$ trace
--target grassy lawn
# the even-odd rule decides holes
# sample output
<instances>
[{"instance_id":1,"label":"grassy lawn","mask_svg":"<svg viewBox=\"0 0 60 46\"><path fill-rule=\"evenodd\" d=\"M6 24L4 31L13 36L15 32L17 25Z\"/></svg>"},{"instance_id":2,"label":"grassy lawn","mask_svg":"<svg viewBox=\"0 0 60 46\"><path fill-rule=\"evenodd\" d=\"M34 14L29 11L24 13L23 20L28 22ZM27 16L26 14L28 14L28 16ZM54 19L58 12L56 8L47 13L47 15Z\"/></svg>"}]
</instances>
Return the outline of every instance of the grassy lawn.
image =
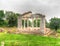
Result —
<instances>
[{"instance_id":1,"label":"grassy lawn","mask_svg":"<svg viewBox=\"0 0 60 46\"><path fill-rule=\"evenodd\" d=\"M10 34L0 33L0 46L1 46L1 44L2 40L5 44L5 46L60 46L60 43L58 43L59 41L59 39L48 37L41 36L37 35L27 34L29 35L25 34Z\"/></svg>"}]
</instances>

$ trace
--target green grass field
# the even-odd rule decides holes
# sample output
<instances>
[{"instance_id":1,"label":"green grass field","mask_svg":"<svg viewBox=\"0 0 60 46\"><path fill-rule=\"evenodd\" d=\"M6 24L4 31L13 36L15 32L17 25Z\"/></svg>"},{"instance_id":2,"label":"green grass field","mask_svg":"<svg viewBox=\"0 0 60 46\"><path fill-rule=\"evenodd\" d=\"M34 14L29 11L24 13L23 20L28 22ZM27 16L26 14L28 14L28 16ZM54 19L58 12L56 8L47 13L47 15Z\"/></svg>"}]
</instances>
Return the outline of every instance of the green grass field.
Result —
<instances>
[{"instance_id":1,"label":"green grass field","mask_svg":"<svg viewBox=\"0 0 60 46\"><path fill-rule=\"evenodd\" d=\"M1 46L1 44L2 40L5 44L5 46L60 46L59 39L60 41L60 39L56 38L58 39L50 37L39 36L39 35L26 34L10 34L0 33L0 46Z\"/></svg>"}]
</instances>

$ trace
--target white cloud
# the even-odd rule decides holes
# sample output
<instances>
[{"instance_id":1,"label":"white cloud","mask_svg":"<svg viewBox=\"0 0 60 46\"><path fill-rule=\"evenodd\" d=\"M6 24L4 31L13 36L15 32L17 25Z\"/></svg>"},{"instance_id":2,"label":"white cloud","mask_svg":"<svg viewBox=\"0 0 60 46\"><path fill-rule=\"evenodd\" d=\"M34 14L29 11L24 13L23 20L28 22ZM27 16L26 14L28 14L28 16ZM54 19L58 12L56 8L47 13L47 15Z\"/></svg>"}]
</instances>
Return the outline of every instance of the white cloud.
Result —
<instances>
[{"instance_id":1,"label":"white cloud","mask_svg":"<svg viewBox=\"0 0 60 46\"><path fill-rule=\"evenodd\" d=\"M49 18L56 16L60 17L59 14L60 16L60 0L0 0L0 9L12 11L22 13L26 11L30 11L31 9L31 11L40 13L45 14L47 19L51 19Z\"/></svg>"}]
</instances>

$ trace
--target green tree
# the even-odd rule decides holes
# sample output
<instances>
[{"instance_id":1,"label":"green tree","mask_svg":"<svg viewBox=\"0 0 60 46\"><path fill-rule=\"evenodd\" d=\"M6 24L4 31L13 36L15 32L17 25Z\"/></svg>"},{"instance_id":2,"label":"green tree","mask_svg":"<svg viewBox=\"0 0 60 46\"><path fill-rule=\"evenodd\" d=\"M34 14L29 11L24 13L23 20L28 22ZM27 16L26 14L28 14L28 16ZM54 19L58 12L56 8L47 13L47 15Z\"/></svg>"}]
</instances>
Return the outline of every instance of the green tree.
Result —
<instances>
[{"instance_id":1,"label":"green tree","mask_svg":"<svg viewBox=\"0 0 60 46\"><path fill-rule=\"evenodd\" d=\"M55 30L56 31L59 29L60 25L60 18L54 18L56 17L50 19L50 25L49 26L50 28Z\"/></svg>"},{"instance_id":2,"label":"green tree","mask_svg":"<svg viewBox=\"0 0 60 46\"><path fill-rule=\"evenodd\" d=\"M8 11L6 12L6 16L8 23L9 28L10 27L17 26L17 18L19 15L20 14L16 14L10 11Z\"/></svg>"},{"instance_id":3,"label":"green tree","mask_svg":"<svg viewBox=\"0 0 60 46\"><path fill-rule=\"evenodd\" d=\"M5 18L4 11L2 10L0 10L0 26L3 26L4 24L4 16Z\"/></svg>"}]
</instances>

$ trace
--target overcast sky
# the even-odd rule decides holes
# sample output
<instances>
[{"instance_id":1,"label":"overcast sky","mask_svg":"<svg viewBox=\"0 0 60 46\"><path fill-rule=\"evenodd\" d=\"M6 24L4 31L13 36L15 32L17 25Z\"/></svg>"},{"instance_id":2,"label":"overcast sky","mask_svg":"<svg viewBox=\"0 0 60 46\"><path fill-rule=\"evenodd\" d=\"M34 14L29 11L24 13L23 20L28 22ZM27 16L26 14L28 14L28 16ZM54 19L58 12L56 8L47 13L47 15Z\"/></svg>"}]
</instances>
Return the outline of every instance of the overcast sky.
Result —
<instances>
[{"instance_id":1,"label":"overcast sky","mask_svg":"<svg viewBox=\"0 0 60 46\"><path fill-rule=\"evenodd\" d=\"M23 13L27 11L32 11L34 13L41 13L45 15L46 15L46 19L49 20L50 18L55 16L56 17L60 17L60 0L0 0L0 10L4 10L16 12L21 13Z\"/></svg>"}]
</instances>

